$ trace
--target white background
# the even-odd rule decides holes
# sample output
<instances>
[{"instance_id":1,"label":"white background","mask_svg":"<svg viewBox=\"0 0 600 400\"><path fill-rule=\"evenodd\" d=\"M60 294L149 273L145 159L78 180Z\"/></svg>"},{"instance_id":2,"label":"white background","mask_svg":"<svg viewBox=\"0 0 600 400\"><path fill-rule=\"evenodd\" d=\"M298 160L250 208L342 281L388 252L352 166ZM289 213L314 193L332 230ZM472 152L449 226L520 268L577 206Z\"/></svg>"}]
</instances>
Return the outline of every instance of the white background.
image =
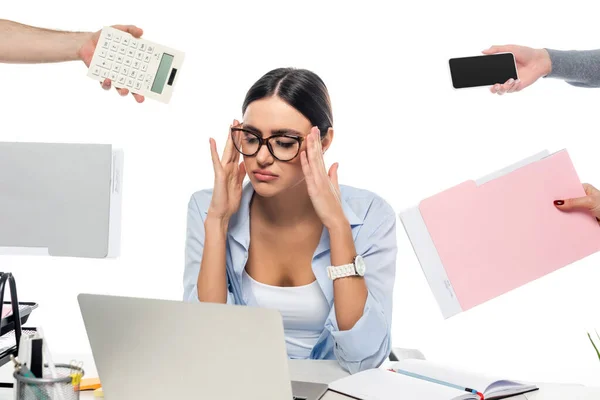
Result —
<instances>
[{"instance_id":1,"label":"white background","mask_svg":"<svg viewBox=\"0 0 600 400\"><path fill-rule=\"evenodd\" d=\"M29 322L43 326L55 353L90 351L75 296L80 292L90 292L181 299L187 200L194 191L213 185L208 138L216 137L221 151L232 118L241 118L241 105L246 91L262 74L276 67L291 66L312 69L326 81L332 95L336 136L326 164L339 161L340 182L378 192L399 212L434 193L468 179L477 178L547 148L552 151L567 147L581 179L600 185L597 118L600 90L576 88L548 78L520 93L498 97L484 89L452 90L446 61L452 57L475 55L492 44L512 43L559 49L600 49L597 2L519 1L436 1L343 3L260 1L219 2L106 0L101 2L58 0L50 1L3 2L0 17L52 29L87 31L118 23L134 23L146 30L143 37L186 52L186 59L170 105L148 100L140 106L130 97L121 99L115 91L105 92L87 75L83 62L48 65L0 65L0 141L32 141L110 143L125 150L122 257L116 261L33 257L1 257L0 270L15 273L21 300L41 303ZM600 253L449 320L442 318L401 224L398 220L398 266L393 323L393 346L420 348L428 358L487 373L522 379L600 384L600 364L586 336L586 329L600 326Z\"/></svg>"}]
</instances>

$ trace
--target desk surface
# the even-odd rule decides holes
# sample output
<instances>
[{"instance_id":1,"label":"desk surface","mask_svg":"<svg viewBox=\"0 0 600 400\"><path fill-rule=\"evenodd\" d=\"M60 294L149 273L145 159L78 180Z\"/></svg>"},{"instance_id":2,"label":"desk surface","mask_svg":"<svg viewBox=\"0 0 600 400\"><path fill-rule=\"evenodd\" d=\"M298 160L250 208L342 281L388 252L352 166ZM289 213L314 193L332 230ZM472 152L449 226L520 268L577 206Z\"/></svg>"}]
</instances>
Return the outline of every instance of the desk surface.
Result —
<instances>
[{"instance_id":1,"label":"desk surface","mask_svg":"<svg viewBox=\"0 0 600 400\"><path fill-rule=\"evenodd\" d=\"M290 360L290 369L291 379L296 380L324 383L328 383L347 375L345 371L340 368L336 361ZM539 384L540 390L524 395L516 396L511 399L515 400L593 400L600 399L600 387L593 388L577 385L549 384ZM330 391L323 396L322 400L347 400L352 398ZM81 394L81 400L90 400L94 399L92 392Z\"/></svg>"},{"instance_id":2,"label":"desk surface","mask_svg":"<svg viewBox=\"0 0 600 400\"><path fill-rule=\"evenodd\" d=\"M600 387L588 387L580 385L557 384L547 383L538 383L540 390L535 392L510 398L513 400L595 400L600 399ZM323 383L327 383L348 375L335 361L295 360L290 360L290 369L291 379L296 380ZM75 358L84 361L84 367L87 377L96 377L97 373L91 357L74 357L70 356L60 358L69 360ZM351 398L334 392L328 392L323 396L322 400L347 400ZM0 389L0 400L13 400L13 391L10 389ZM93 396L93 391L81 392L80 400L99 400ZM5 378L6 372L2 374L3 381L10 381Z\"/></svg>"},{"instance_id":3,"label":"desk surface","mask_svg":"<svg viewBox=\"0 0 600 400\"><path fill-rule=\"evenodd\" d=\"M531 393L513 397L510 400L585 400L600 399L600 387L588 387L580 385L570 385L546 383L537 385L541 389ZM322 383L328 383L347 375L347 373L339 367L336 361L293 360L290 360L290 367L291 378L294 380L301 380ZM352 398L330 391L323 396L322 400L347 400Z\"/></svg>"}]
</instances>

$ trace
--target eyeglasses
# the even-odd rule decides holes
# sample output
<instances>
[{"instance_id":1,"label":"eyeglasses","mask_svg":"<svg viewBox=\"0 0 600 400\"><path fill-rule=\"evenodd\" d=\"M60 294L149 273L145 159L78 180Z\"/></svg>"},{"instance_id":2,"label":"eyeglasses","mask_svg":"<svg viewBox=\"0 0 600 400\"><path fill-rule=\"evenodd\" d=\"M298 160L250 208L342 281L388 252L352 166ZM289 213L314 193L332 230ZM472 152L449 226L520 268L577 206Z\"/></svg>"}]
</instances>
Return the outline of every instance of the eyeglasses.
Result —
<instances>
[{"instance_id":1,"label":"eyeglasses","mask_svg":"<svg viewBox=\"0 0 600 400\"><path fill-rule=\"evenodd\" d=\"M281 134L273 135L265 139L261 137L256 133L247 129L239 127L232 127L231 130L232 139L236 150L245 156L255 156L265 143L271 155L276 159L280 161L290 161L296 157L299 153L304 137L291 135Z\"/></svg>"}]
</instances>

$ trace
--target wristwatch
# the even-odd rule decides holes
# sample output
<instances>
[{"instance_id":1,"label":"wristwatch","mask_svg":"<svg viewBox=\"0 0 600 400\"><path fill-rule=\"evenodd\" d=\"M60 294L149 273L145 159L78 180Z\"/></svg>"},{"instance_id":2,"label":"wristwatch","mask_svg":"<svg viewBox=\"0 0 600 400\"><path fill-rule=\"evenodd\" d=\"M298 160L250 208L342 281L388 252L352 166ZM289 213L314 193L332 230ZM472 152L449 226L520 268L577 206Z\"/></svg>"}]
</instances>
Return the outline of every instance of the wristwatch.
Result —
<instances>
[{"instance_id":1,"label":"wristwatch","mask_svg":"<svg viewBox=\"0 0 600 400\"><path fill-rule=\"evenodd\" d=\"M353 262L348 264L337 266L327 266L328 277L333 280L344 277L353 276L364 276L366 268L366 265L362 256L356 255L353 260Z\"/></svg>"}]
</instances>

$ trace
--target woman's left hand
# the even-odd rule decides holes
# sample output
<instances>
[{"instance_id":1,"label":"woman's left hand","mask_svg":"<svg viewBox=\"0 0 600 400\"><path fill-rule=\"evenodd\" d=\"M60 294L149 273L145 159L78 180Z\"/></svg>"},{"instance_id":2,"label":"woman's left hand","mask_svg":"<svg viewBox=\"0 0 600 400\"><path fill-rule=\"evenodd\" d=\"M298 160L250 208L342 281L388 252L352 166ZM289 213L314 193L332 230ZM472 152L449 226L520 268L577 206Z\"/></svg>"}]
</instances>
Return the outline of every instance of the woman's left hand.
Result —
<instances>
[{"instance_id":1,"label":"woman's left hand","mask_svg":"<svg viewBox=\"0 0 600 400\"><path fill-rule=\"evenodd\" d=\"M307 145L305 150L301 152L301 164L305 177L310 198L317 214L327 229L330 229L341 224L347 223L341 204L337 172L339 164L334 162L327 174L324 162L320 136L318 128L313 127L306 138Z\"/></svg>"}]
</instances>

